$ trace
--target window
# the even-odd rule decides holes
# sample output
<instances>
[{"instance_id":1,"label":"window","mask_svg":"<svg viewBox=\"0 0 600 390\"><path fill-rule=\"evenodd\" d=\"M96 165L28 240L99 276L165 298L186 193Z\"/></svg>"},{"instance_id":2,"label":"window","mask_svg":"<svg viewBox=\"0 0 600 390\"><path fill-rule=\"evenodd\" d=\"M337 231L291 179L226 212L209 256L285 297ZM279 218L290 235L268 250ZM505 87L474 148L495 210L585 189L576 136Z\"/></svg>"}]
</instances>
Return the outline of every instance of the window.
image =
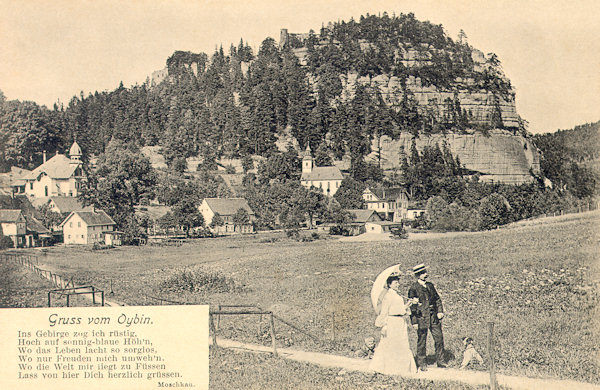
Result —
<instances>
[{"instance_id":1,"label":"window","mask_svg":"<svg viewBox=\"0 0 600 390\"><path fill-rule=\"evenodd\" d=\"M71 239L71 235L69 233L68 238L69 239Z\"/></svg>"},{"instance_id":2,"label":"window","mask_svg":"<svg viewBox=\"0 0 600 390\"><path fill-rule=\"evenodd\" d=\"M78 222L78 227L81 227L81 222Z\"/></svg>"},{"instance_id":3,"label":"window","mask_svg":"<svg viewBox=\"0 0 600 390\"><path fill-rule=\"evenodd\" d=\"M47 198L48 194L48 188L49 187L45 186L45 195Z\"/></svg>"},{"instance_id":4,"label":"window","mask_svg":"<svg viewBox=\"0 0 600 390\"><path fill-rule=\"evenodd\" d=\"M33 190L33 182L30 182L30 190Z\"/></svg>"},{"instance_id":5,"label":"window","mask_svg":"<svg viewBox=\"0 0 600 390\"><path fill-rule=\"evenodd\" d=\"M71 222L69 222L69 227L72 228L73 227L73 223Z\"/></svg>"},{"instance_id":6,"label":"window","mask_svg":"<svg viewBox=\"0 0 600 390\"><path fill-rule=\"evenodd\" d=\"M84 237L84 235L81 235L82 240Z\"/></svg>"}]
</instances>

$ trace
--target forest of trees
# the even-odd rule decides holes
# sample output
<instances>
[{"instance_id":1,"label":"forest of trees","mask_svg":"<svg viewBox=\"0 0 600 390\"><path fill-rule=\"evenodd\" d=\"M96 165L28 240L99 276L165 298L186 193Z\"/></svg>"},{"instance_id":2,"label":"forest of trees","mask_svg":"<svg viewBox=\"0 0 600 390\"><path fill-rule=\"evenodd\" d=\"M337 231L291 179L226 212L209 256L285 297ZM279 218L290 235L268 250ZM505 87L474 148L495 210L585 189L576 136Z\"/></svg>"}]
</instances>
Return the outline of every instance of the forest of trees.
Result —
<instances>
[{"instance_id":1,"label":"forest of trees","mask_svg":"<svg viewBox=\"0 0 600 390\"><path fill-rule=\"evenodd\" d=\"M458 99L437 102L443 109L420 108L410 90L403 88L395 93L394 101L385 103L378 88L359 84L348 99L339 78L347 72L373 76L384 73L396 75L405 81L410 75L451 92L457 76L476 80L473 89L486 89L500 96L512 93L510 85L498 71L498 59L490 56L490 65L482 71L475 71L471 57L472 48L462 39L455 41L445 35L442 26L416 20L412 14L389 17L386 13L381 16L366 15L358 21L337 22L301 43L308 49L308 65L302 66L289 45L281 49L272 38L264 39L256 53L242 40L225 51L221 46L210 56L204 53L176 52L166 61L169 77L158 85L148 82L127 88L121 84L115 90L75 96L67 104L57 103L50 110L30 102L7 101L0 95L2 126L0 136L4 146L0 152L0 170L5 170L11 165L30 167L39 164L44 147L51 154L56 149L61 151L76 138L86 155L100 155L112 139L139 146L159 145L168 165L181 165L181 160L195 155L211 162L221 157L266 156L275 151L276 136L287 128L303 148L308 144L316 151L320 146L337 159L347 153L357 165L370 150L370 140L375 136L385 134L395 138L402 132L437 132L470 127L470 113L460 107ZM406 68L399 59L400 53L410 47L423 52L423 65ZM502 127L502 120L492 123L488 126Z\"/></svg>"},{"instance_id":2,"label":"forest of trees","mask_svg":"<svg viewBox=\"0 0 600 390\"><path fill-rule=\"evenodd\" d=\"M479 186L462 179L461 165L443 145L418 152L412 149L405 160L399 162L403 175L386 179L378 167L366 162L373 138L384 135L396 138L402 133L422 134L475 128L482 131L503 126L498 105L487 126L473 125L469 112L462 108L457 97L442 102L444 115L430 106L421 108L404 82L412 75L445 91L453 91L456 78L472 78L474 90L484 89L499 97L512 95L511 83L501 74L498 58L491 53L483 70L475 70L471 48L463 32L456 41L445 35L442 26L416 20L413 14L390 16L385 13L381 16L366 15L355 21L335 23L302 41L295 40L283 49L271 38L265 39L256 52L242 40L225 51L221 46L212 55L178 51L166 60L169 76L156 86L149 81L127 88L121 84L114 90L73 97L66 105L58 102L50 109L32 102L8 101L0 91L0 172L6 172L13 166L31 169L41 164L43 151L64 153L76 138L86 159L93 155L99 162L84 190L86 201L108 209L122 227L131 223L134 205L154 197L176 209L182 218L190 206L181 202L182 194L195 200L227 193L223 183L211 172L221 157L240 158L247 166L250 156L266 157L256 175L246 175L244 193L253 208L261 208L260 223L267 228L279 224L296 225L307 208L316 210L310 218L331 218L331 208L356 204L355 194L368 183L407 186L415 199L425 201L436 196L450 204L460 197L463 206L470 201L464 197L470 187ZM536 143L544 153L542 172L562 190L581 199L596 194L597 178L582 162L590 157L597 158L597 150L578 149L571 137L559 132L556 136L536 136ZM344 182L336 206L296 184L300 166L296 151L280 152L275 143L282 133L291 133L302 151L309 144L320 164L346 156L351 160L350 178ZM348 72L370 77L385 73L399 77L404 83L390 104L376 87L358 84L350 94L343 90L340 76ZM169 168L169 173L155 173L140 152L142 146L158 146ZM200 157L204 177L194 182L200 190L193 190L184 174L188 157ZM419 66L405 67L396 54L409 48L418 50L426 60ZM307 64L302 66L291 48L304 46L308 50ZM105 197L123 197L116 206ZM199 223L186 219L187 227ZM579 134L592 130L584 127Z\"/></svg>"}]
</instances>

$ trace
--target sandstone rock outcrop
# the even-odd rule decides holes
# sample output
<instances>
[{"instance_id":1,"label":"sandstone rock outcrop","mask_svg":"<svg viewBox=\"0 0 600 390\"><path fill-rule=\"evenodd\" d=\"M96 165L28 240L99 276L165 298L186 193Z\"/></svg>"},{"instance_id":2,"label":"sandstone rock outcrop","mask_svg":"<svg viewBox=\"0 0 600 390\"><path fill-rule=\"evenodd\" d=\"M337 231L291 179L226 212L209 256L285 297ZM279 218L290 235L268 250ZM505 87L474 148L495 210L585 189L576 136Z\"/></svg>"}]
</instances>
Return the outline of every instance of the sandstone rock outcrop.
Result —
<instances>
[{"instance_id":1,"label":"sandstone rock outcrop","mask_svg":"<svg viewBox=\"0 0 600 390\"><path fill-rule=\"evenodd\" d=\"M516 135L504 130L491 130L489 137L475 131L469 134L437 134L415 138L415 144L418 150L422 150L426 146L442 145L446 143L453 156L458 156L462 165L469 171L480 173L481 181L509 184L519 184L532 182L534 178L533 174L540 175L540 155L538 150L528 138ZM373 152L367 157L373 161L378 160L381 154L381 165L384 170L392 170L399 167L402 153L410 153L413 137L409 134L403 134L399 139L395 140L385 136L378 140L374 140L372 147Z\"/></svg>"}]
</instances>

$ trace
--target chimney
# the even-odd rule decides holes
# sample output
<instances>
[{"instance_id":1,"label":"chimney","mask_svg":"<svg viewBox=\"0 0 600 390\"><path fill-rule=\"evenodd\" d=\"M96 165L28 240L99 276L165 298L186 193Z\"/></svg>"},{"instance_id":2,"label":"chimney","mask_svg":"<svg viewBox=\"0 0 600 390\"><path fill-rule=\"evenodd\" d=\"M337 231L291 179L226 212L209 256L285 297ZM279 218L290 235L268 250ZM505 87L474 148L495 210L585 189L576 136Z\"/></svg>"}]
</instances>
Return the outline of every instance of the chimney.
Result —
<instances>
[{"instance_id":1,"label":"chimney","mask_svg":"<svg viewBox=\"0 0 600 390\"><path fill-rule=\"evenodd\" d=\"M46 150L43 150L43 163L45 163L47 159L47 157Z\"/></svg>"}]
</instances>

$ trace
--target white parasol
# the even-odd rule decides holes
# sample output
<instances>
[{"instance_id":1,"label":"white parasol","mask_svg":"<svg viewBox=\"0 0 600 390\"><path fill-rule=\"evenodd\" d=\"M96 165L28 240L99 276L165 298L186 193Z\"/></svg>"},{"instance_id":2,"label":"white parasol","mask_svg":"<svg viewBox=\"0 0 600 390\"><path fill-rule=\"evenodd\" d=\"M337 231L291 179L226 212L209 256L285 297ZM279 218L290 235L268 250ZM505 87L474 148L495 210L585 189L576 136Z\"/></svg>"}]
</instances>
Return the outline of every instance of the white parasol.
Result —
<instances>
[{"instance_id":1,"label":"white parasol","mask_svg":"<svg viewBox=\"0 0 600 390\"><path fill-rule=\"evenodd\" d=\"M371 300L376 314L379 314L381 300L383 299L383 291L387 292L386 282L388 277L394 272L402 273L400 271L401 264L396 264L396 265L389 267L379 274L375 280L372 287L371 294Z\"/></svg>"}]
</instances>

